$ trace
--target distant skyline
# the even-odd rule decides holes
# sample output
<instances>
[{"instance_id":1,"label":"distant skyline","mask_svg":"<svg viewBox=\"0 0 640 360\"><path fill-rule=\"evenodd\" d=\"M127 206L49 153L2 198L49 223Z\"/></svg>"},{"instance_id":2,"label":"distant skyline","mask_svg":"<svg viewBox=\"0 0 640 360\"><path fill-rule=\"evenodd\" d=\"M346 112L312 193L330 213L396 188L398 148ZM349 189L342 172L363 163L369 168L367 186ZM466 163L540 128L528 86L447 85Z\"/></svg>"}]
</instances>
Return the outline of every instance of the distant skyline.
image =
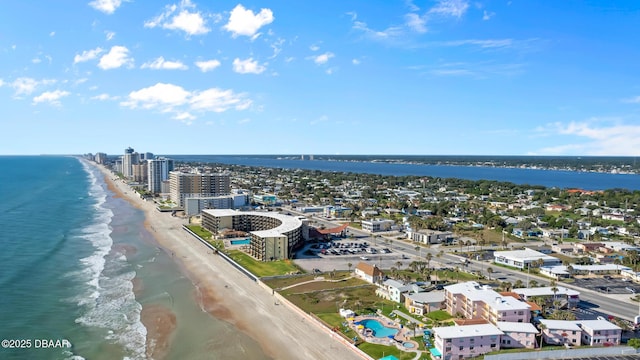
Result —
<instances>
[{"instance_id":1,"label":"distant skyline","mask_svg":"<svg viewBox=\"0 0 640 360\"><path fill-rule=\"evenodd\" d=\"M27 0L3 3L0 15L0 97L2 101L0 154L77 154L91 152L122 154L127 146L156 154L344 154L636 156L640 154L640 51L636 33L640 18L640 1L476 1L454 0L420 1L181 1L100 0L61 3Z\"/></svg>"}]
</instances>

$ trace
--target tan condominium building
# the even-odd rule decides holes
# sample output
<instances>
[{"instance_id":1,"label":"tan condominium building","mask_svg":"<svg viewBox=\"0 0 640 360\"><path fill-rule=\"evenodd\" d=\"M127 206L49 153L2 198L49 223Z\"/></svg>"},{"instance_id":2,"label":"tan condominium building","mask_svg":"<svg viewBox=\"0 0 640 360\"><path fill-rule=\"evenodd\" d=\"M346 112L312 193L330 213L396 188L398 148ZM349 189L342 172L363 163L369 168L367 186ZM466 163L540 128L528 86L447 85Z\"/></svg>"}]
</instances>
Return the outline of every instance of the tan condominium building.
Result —
<instances>
[{"instance_id":1,"label":"tan condominium building","mask_svg":"<svg viewBox=\"0 0 640 360\"><path fill-rule=\"evenodd\" d=\"M291 258L295 250L302 246L308 232L306 222L294 216L285 215L274 212L240 211L225 209L208 209L202 211L202 226L213 233L218 234L224 229L248 232L250 236L250 243L249 247L250 255L259 260L264 261L282 260Z\"/></svg>"},{"instance_id":2,"label":"tan condominium building","mask_svg":"<svg viewBox=\"0 0 640 360\"><path fill-rule=\"evenodd\" d=\"M230 175L221 173L212 174L206 173L188 173L173 171L169 174L171 200L180 206L184 206L185 198L200 197L212 197L230 194Z\"/></svg>"}]
</instances>

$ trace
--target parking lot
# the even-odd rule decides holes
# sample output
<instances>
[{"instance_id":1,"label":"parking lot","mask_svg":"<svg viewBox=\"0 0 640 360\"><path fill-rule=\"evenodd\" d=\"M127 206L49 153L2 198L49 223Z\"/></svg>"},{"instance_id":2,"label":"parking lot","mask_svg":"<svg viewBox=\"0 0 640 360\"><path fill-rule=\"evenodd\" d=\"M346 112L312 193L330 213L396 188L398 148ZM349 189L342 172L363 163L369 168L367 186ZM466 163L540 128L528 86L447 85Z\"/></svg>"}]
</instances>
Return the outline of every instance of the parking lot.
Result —
<instances>
[{"instance_id":1,"label":"parking lot","mask_svg":"<svg viewBox=\"0 0 640 360\"><path fill-rule=\"evenodd\" d=\"M574 284L574 285L602 293L617 294L632 294L640 292L640 287L639 285L629 281L624 281L623 279L609 276L604 277L592 278L576 278Z\"/></svg>"}]
</instances>

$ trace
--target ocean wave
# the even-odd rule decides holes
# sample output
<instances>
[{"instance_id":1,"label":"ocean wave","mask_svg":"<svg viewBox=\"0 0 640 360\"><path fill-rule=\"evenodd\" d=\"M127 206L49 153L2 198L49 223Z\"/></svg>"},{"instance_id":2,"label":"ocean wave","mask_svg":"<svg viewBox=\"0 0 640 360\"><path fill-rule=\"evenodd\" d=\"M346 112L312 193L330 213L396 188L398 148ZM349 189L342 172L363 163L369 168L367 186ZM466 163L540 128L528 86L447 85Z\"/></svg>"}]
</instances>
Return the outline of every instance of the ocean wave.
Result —
<instances>
[{"instance_id":1,"label":"ocean wave","mask_svg":"<svg viewBox=\"0 0 640 360\"><path fill-rule=\"evenodd\" d=\"M81 161L88 174L88 178L90 183L89 194L94 201L93 206L95 210L92 222L81 229L79 237L91 243L95 250L92 254L79 260L84 268L71 274L79 277L84 284L84 291L73 300L82 308L82 314L74 322L83 326L100 328L105 330L105 340L118 344L123 347L128 357L132 359L146 359L146 335L147 331L141 321L141 304L136 301L133 289L132 279L136 276L135 271L129 270L131 266L123 254L116 254L111 252L113 244L111 224L114 214L110 209L105 206L107 199L107 193L104 184L96 174L97 170Z\"/></svg>"}]
</instances>

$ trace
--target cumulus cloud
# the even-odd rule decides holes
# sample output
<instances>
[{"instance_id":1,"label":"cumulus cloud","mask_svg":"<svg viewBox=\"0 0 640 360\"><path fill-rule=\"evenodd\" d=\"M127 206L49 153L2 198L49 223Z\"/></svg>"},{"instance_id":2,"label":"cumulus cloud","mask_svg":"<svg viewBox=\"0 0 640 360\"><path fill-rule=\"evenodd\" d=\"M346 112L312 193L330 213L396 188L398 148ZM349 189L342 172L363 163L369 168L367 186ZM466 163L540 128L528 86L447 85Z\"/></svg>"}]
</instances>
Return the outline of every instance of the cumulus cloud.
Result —
<instances>
[{"instance_id":1,"label":"cumulus cloud","mask_svg":"<svg viewBox=\"0 0 640 360\"><path fill-rule=\"evenodd\" d=\"M157 70L162 70L160 69L169 70L187 70L188 66L179 61L167 61L161 56L156 59L150 62L145 63L140 67L143 69L147 68Z\"/></svg>"},{"instance_id":2,"label":"cumulus cloud","mask_svg":"<svg viewBox=\"0 0 640 360\"><path fill-rule=\"evenodd\" d=\"M464 0L439 0L437 4L428 11L428 13L459 18L464 14L469 7L469 3Z\"/></svg>"},{"instance_id":3,"label":"cumulus cloud","mask_svg":"<svg viewBox=\"0 0 640 360\"><path fill-rule=\"evenodd\" d=\"M265 71L266 67L260 64L255 60L253 58L249 58L245 60L240 60L239 58L235 58L233 62L233 70L237 73L244 74L251 73L255 74L259 74Z\"/></svg>"},{"instance_id":4,"label":"cumulus cloud","mask_svg":"<svg viewBox=\"0 0 640 360\"><path fill-rule=\"evenodd\" d=\"M117 8L121 5L122 1L120 0L94 0L89 3L90 6L97 10L102 12L106 14L113 14Z\"/></svg>"},{"instance_id":5,"label":"cumulus cloud","mask_svg":"<svg viewBox=\"0 0 640 360\"><path fill-rule=\"evenodd\" d=\"M607 156L634 156L640 153L640 125L632 124L626 124L618 119L600 119L595 118L585 121L577 121L566 123L556 123L550 124L537 131L550 135L561 135L573 137L572 141L564 141L562 145L547 147L536 151L540 154L553 155L575 154L580 155Z\"/></svg>"},{"instance_id":6,"label":"cumulus cloud","mask_svg":"<svg viewBox=\"0 0 640 360\"><path fill-rule=\"evenodd\" d=\"M132 66L133 62L133 59L129 57L129 51L126 47L122 46L113 46L108 53L102 56L98 64L98 67L104 70L113 69L118 68L124 65Z\"/></svg>"},{"instance_id":7,"label":"cumulus cloud","mask_svg":"<svg viewBox=\"0 0 640 360\"><path fill-rule=\"evenodd\" d=\"M205 17L201 12L193 10L195 7L190 0L183 0L177 5L175 4L166 6L164 12L153 19L144 23L145 27L150 28L161 27L165 29L183 31L188 35L202 35L211 31L206 25Z\"/></svg>"},{"instance_id":8,"label":"cumulus cloud","mask_svg":"<svg viewBox=\"0 0 640 360\"><path fill-rule=\"evenodd\" d=\"M332 58L335 56L333 53L329 52L325 52L325 53L315 56L310 57L316 64L321 65L326 63Z\"/></svg>"},{"instance_id":9,"label":"cumulus cloud","mask_svg":"<svg viewBox=\"0 0 640 360\"><path fill-rule=\"evenodd\" d=\"M40 95L33 98L33 104L44 103L48 103L56 106L60 105L60 99L71 94L68 91L56 90L54 91L45 92Z\"/></svg>"},{"instance_id":10,"label":"cumulus cloud","mask_svg":"<svg viewBox=\"0 0 640 360\"><path fill-rule=\"evenodd\" d=\"M76 54L74 57L74 64L82 62L85 62L94 59L103 52L103 48L98 47L95 49L83 51L81 54Z\"/></svg>"},{"instance_id":11,"label":"cumulus cloud","mask_svg":"<svg viewBox=\"0 0 640 360\"><path fill-rule=\"evenodd\" d=\"M215 59L211 59L213 60L199 61L195 62L195 65L203 72L207 72L213 70L221 65L220 61L219 61Z\"/></svg>"},{"instance_id":12,"label":"cumulus cloud","mask_svg":"<svg viewBox=\"0 0 640 360\"><path fill-rule=\"evenodd\" d=\"M212 88L201 91L189 91L177 85L164 83L158 83L152 86L131 92L126 100L120 103L122 106L134 109L139 108L159 111L165 113L174 113L174 119L183 121L196 119L192 112L214 112L219 113L234 109L237 110L245 110L253 103L245 94L217 88Z\"/></svg>"},{"instance_id":13,"label":"cumulus cloud","mask_svg":"<svg viewBox=\"0 0 640 360\"><path fill-rule=\"evenodd\" d=\"M253 10L246 9L239 3L231 12L228 22L223 28L228 31L231 32L233 37L241 36L247 36L253 38L255 38L260 35L257 33L260 28L273 22L274 18L271 10L266 8L261 9L259 13L254 14Z\"/></svg>"}]
</instances>

